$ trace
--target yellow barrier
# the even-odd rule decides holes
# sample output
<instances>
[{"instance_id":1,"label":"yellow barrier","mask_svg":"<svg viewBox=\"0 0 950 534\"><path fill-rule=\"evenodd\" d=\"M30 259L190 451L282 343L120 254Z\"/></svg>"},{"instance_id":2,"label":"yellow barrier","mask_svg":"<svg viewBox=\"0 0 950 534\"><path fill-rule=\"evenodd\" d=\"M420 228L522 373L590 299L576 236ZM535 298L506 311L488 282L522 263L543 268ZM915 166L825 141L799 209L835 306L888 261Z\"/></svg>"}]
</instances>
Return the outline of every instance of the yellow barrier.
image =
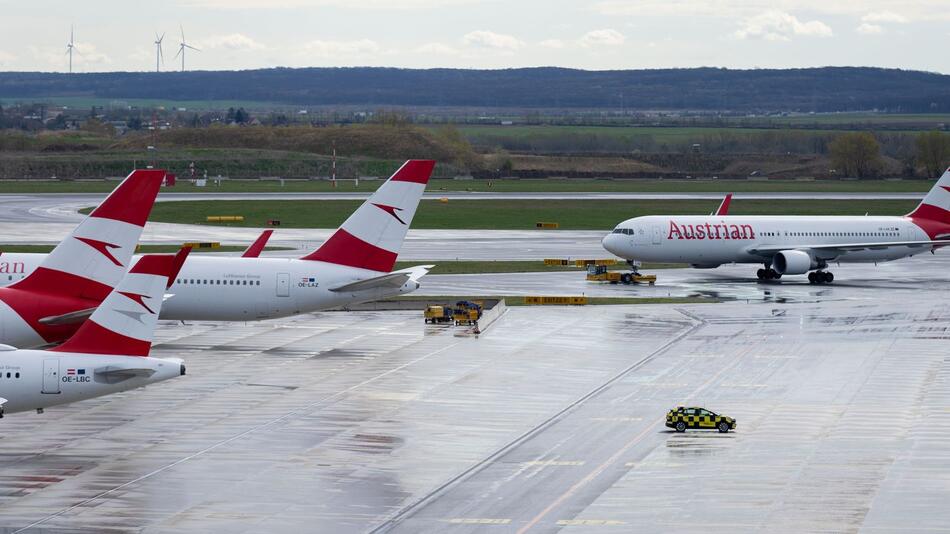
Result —
<instances>
[{"instance_id":1,"label":"yellow barrier","mask_svg":"<svg viewBox=\"0 0 950 534\"><path fill-rule=\"evenodd\" d=\"M544 264L551 266L565 266L570 265L569 260L563 259L544 259Z\"/></svg>"},{"instance_id":2,"label":"yellow barrier","mask_svg":"<svg viewBox=\"0 0 950 534\"><path fill-rule=\"evenodd\" d=\"M540 296L527 296L523 298L526 305L586 305L588 301L587 297Z\"/></svg>"},{"instance_id":3,"label":"yellow barrier","mask_svg":"<svg viewBox=\"0 0 950 534\"><path fill-rule=\"evenodd\" d=\"M220 248L220 242L187 242L183 243L183 247L200 248Z\"/></svg>"},{"instance_id":4,"label":"yellow barrier","mask_svg":"<svg viewBox=\"0 0 950 534\"><path fill-rule=\"evenodd\" d=\"M448 203L449 201L450 200L446 197L443 197L439 199L440 203Z\"/></svg>"},{"instance_id":5,"label":"yellow barrier","mask_svg":"<svg viewBox=\"0 0 950 534\"><path fill-rule=\"evenodd\" d=\"M242 216L206 216L206 222L244 222L244 217Z\"/></svg>"},{"instance_id":6,"label":"yellow barrier","mask_svg":"<svg viewBox=\"0 0 950 534\"><path fill-rule=\"evenodd\" d=\"M596 260L575 260L575 266L580 267L585 267L590 265L609 266L614 265L618 262L613 259L600 259Z\"/></svg>"},{"instance_id":7,"label":"yellow barrier","mask_svg":"<svg viewBox=\"0 0 950 534\"><path fill-rule=\"evenodd\" d=\"M536 222L536 228L541 229L559 229L559 223L555 222Z\"/></svg>"}]
</instances>

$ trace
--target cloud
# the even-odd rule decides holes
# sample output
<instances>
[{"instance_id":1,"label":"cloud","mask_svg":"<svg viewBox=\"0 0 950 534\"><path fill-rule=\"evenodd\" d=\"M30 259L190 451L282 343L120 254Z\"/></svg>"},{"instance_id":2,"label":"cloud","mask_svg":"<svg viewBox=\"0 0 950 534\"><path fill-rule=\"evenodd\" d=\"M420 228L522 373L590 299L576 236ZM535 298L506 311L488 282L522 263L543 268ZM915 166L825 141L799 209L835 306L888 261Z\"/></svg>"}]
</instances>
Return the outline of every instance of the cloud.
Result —
<instances>
[{"instance_id":1,"label":"cloud","mask_svg":"<svg viewBox=\"0 0 950 534\"><path fill-rule=\"evenodd\" d=\"M178 4L187 7L194 7L218 10L223 9L264 9L268 10L279 9L297 9L332 7L366 10L424 10L449 7L473 2L476 0L180 0Z\"/></svg>"},{"instance_id":2,"label":"cloud","mask_svg":"<svg viewBox=\"0 0 950 534\"><path fill-rule=\"evenodd\" d=\"M195 45L201 48L234 50L263 50L268 48L266 46L243 34L239 33L233 33L224 35L213 35L202 39Z\"/></svg>"},{"instance_id":3,"label":"cloud","mask_svg":"<svg viewBox=\"0 0 950 534\"><path fill-rule=\"evenodd\" d=\"M832 29L823 22L816 20L803 22L793 15L782 11L772 10L747 18L742 21L740 29L735 31L733 36L738 39L762 39L772 41L788 41L794 36L809 36L828 37L833 35Z\"/></svg>"},{"instance_id":4,"label":"cloud","mask_svg":"<svg viewBox=\"0 0 950 534\"><path fill-rule=\"evenodd\" d=\"M863 23L857 27L855 31L858 33L866 35L873 35L880 34L884 32L884 28L879 25L867 23Z\"/></svg>"},{"instance_id":5,"label":"cloud","mask_svg":"<svg viewBox=\"0 0 950 534\"><path fill-rule=\"evenodd\" d=\"M374 41L367 39L361 39L352 41L328 41L316 40L305 44L301 47L301 51L306 55L324 58L335 58L339 56L363 56L379 54L382 48Z\"/></svg>"},{"instance_id":6,"label":"cloud","mask_svg":"<svg viewBox=\"0 0 950 534\"><path fill-rule=\"evenodd\" d=\"M881 11L879 12L872 12L865 15L861 18L862 22L872 23L876 22L895 23L904 24L909 22L908 18L902 15L889 11Z\"/></svg>"},{"instance_id":7,"label":"cloud","mask_svg":"<svg viewBox=\"0 0 950 534\"><path fill-rule=\"evenodd\" d=\"M579 43L583 47L604 46L619 46L624 44L626 40L625 36L619 32L613 29L602 29L588 32L580 38Z\"/></svg>"},{"instance_id":8,"label":"cloud","mask_svg":"<svg viewBox=\"0 0 950 534\"><path fill-rule=\"evenodd\" d=\"M523 47L525 43L513 36L493 32L485 30L477 30L469 33L462 37L462 42L466 45L492 49L512 51Z\"/></svg>"},{"instance_id":9,"label":"cloud","mask_svg":"<svg viewBox=\"0 0 950 534\"><path fill-rule=\"evenodd\" d=\"M773 10L789 12L803 12L827 15L843 15L859 17L868 13L884 13L908 20L950 20L950 12L946 0L904 0L898 3L893 0L694 0L601 0L593 3L592 10L602 14L612 16L618 15L629 16L705 16L719 18L748 17L767 10ZM898 4L901 14L897 14L893 11ZM866 22L887 22L884 20L871 20Z\"/></svg>"},{"instance_id":10,"label":"cloud","mask_svg":"<svg viewBox=\"0 0 950 534\"><path fill-rule=\"evenodd\" d=\"M557 39L547 39L538 43L541 47L553 49L562 49L566 47L566 45L563 40Z\"/></svg>"},{"instance_id":11,"label":"cloud","mask_svg":"<svg viewBox=\"0 0 950 534\"><path fill-rule=\"evenodd\" d=\"M431 42L420 46L415 49L415 52L424 54L448 56L460 55L460 51L453 47L441 43Z\"/></svg>"},{"instance_id":12,"label":"cloud","mask_svg":"<svg viewBox=\"0 0 950 534\"><path fill-rule=\"evenodd\" d=\"M0 50L0 64L9 63L16 61L17 57L10 53Z\"/></svg>"}]
</instances>

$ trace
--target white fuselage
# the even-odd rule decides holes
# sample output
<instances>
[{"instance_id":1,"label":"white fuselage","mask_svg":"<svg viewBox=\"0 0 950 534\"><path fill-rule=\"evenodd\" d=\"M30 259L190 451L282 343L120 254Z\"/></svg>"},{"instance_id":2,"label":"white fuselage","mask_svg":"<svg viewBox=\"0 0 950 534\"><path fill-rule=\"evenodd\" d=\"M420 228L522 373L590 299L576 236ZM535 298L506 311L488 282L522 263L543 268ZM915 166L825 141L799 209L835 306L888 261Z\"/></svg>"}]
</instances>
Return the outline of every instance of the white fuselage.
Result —
<instances>
[{"instance_id":1,"label":"white fuselage","mask_svg":"<svg viewBox=\"0 0 950 534\"><path fill-rule=\"evenodd\" d=\"M644 216L624 221L602 240L605 249L626 260L653 262L686 263L698 267L709 268L728 263L764 263L768 258L749 251L761 247L777 247L790 250L806 249L810 246L841 244L925 241L930 239L925 231L905 217L799 216ZM920 253L922 248L898 246L849 252L822 253L821 260L841 262L878 262L889 261Z\"/></svg>"},{"instance_id":2,"label":"white fuselage","mask_svg":"<svg viewBox=\"0 0 950 534\"><path fill-rule=\"evenodd\" d=\"M7 401L3 406L3 413L11 413L39 409L98 397L139 387L183 375L184 367L181 360L128 356L93 355L31 350L13 350L3 346L0 350L0 397Z\"/></svg>"},{"instance_id":3,"label":"white fuselage","mask_svg":"<svg viewBox=\"0 0 950 534\"><path fill-rule=\"evenodd\" d=\"M383 287L359 291L335 292L329 289L360 280L378 276L383 273L316 261L282 258L209 257L194 254L188 258L175 282L167 291L172 296L163 303L160 318L170 320L209 320L232 321L277 318L387 298L413 291L419 287L418 282L411 280L399 287ZM45 258L44 254L11 253L0 255L0 286L8 285L30 274ZM0 320L6 316L0 312Z\"/></svg>"}]
</instances>

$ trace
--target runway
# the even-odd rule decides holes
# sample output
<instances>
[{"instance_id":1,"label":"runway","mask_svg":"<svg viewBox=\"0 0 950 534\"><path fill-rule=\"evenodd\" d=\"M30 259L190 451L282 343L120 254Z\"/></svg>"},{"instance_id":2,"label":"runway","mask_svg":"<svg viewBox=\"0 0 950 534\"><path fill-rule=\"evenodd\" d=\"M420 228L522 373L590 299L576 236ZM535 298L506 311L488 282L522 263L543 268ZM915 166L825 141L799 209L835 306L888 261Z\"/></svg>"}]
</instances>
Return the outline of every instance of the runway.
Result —
<instances>
[{"instance_id":1,"label":"runway","mask_svg":"<svg viewBox=\"0 0 950 534\"><path fill-rule=\"evenodd\" d=\"M0 421L0 523L6 532L461 532L733 531L943 531L950 522L949 490L950 386L946 347L950 326L946 268L933 272L933 285L918 289L916 277L865 283L867 292L837 286L807 302L758 301L682 306L669 305L513 308L481 337L456 337L452 328L424 326L418 312L319 313L287 320L242 324L162 324L155 354L185 358L189 376L133 392L48 410L45 414L15 414ZM731 434L667 432L661 421L669 407L696 403L737 418L738 428ZM719 287L747 284L719 280Z\"/></svg>"}]
</instances>

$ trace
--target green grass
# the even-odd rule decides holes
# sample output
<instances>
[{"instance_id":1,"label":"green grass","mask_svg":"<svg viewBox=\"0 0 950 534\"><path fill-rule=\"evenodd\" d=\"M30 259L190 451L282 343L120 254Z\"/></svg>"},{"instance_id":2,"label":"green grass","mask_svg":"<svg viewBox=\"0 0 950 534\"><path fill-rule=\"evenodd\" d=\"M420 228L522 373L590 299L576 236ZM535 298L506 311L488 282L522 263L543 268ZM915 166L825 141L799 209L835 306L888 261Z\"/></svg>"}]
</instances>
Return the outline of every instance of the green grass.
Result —
<instances>
[{"instance_id":1,"label":"green grass","mask_svg":"<svg viewBox=\"0 0 950 534\"><path fill-rule=\"evenodd\" d=\"M607 230L626 219L643 215L708 214L720 204L714 200L654 200L642 202L626 200L475 200L441 203L435 200L423 200L412 224L415 229L533 229L536 222L559 222L560 229ZM208 201L160 202L155 205L150 221L209 225L205 220L207 215L244 215L243 223L209 223L216 226L264 227L268 219L279 218L283 228L336 228L360 205L361 201ZM901 215L909 212L917 205L918 201L868 200L841 201L837 200L744 200L734 202L731 208L732 215L863 215L867 213L878 215Z\"/></svg>"},{"instance_id":2,"label":"green grass","mask_svg":"<svg viewBox=\"0 0 950 534\"><path fill-rule=\"evenodd\" d=\"M225 110L230 107L238 108L243 107L248 111L297 110L308 106L298 106L257 101L239 100L184 100L124 98L71 97L65 96L46 96L44 97L6 97L0 98L0 102L4 105L20 103L26 104L35 103L44 103L57 106L67 106L71 108L87 110L93 106L109 108L120 103L139 108L148 109L162 107L172 111L183 106L189 113L198 110Z\"/></svg>"},{"instance_id":3,"label":"green grass","mask_svg":"<svg viewBox=\"0 0 950 534\"><path fill-rule=\"evenodd\" d=\"M571 266L552 266L546 265L541 261L468 261L446 260L430 260L426 261L398 261L393 270L402 269L417 265L433 264L437 266L429 274L479 274L502 273L552 272L572 271L581 274L585 273L585 268L579 268ZM686 264L654 263L645 263L641 268L645 270L652 269L685 268ZM607 268L611 270L625 270L629 267L624 263L619 263ZM596 258L581 258L585 259L598 259Z\"/></svg>"},{"instance_id":4,"label":"green grass","mask_svg":"<svg viewBox=\"0 0 950 534\"><path fill-rule=\"evenodd\" d=\"M717 135L728 132L743 135L747 135L767 132L774 133L777 129L769 128L739 128L734 126L718 127L668 126L584 126L558 125L522 126L479 125L471 126L458 126L459 131L468 138L475 139L482 137L501 137L513 139L525 139L535 137L557 137L565 134L622 138L649 136L659 143L681 142L700 138L704 136ZM812 133L838 133L834 130L808 130Z\"/></svg>"},{"instance_id":5,"label":"green grass","mask_svg":"<svg viewBox=\"0 0 950 534\"><path fill-rule=\"evenodd\" d=\"M535 179L471 180L435 179L430 181L426 191L431 193L448 192L543 192L560 193L571 192L714 193L741 192L892 193L925 193L934 185L932 180L883 180L849 181L837 180L807 181L688 180ZM385 180L360 180L358 188L351 182L338 182L336 189L326 180L286 180L283 187L277 180L223 180L219 187L210 182L207 187L199 188L184 180L180 180L175 187L163 189L167 193L246 193L269 192L298 193L308 192L321 193L336 192L343 193L354 192L369 193L376 190ZM74 193L106 193L117 187L117 180L51 181L26 180L18 181L2 180L0 184L0 193L11 194Z\"/></svg>"},{"instance_id":6,"label":"green grass","mask_svg":"<svg viewBox=\"0 0 950 534\"><path fill-rule=\"evenodd\" d=\"M54 247L54 245L44 245L0 244L0 252L11 253L49 253ZM180 251L180 246L174 245L139 245L138 253L174 253ZM247 248L240 246L232 246L224 245L215 249L200 248L192 249L193 254L194 253L240 252ZM291 250L287 247L266 247L264 251Z\"/></svg>"}]
</instances>

